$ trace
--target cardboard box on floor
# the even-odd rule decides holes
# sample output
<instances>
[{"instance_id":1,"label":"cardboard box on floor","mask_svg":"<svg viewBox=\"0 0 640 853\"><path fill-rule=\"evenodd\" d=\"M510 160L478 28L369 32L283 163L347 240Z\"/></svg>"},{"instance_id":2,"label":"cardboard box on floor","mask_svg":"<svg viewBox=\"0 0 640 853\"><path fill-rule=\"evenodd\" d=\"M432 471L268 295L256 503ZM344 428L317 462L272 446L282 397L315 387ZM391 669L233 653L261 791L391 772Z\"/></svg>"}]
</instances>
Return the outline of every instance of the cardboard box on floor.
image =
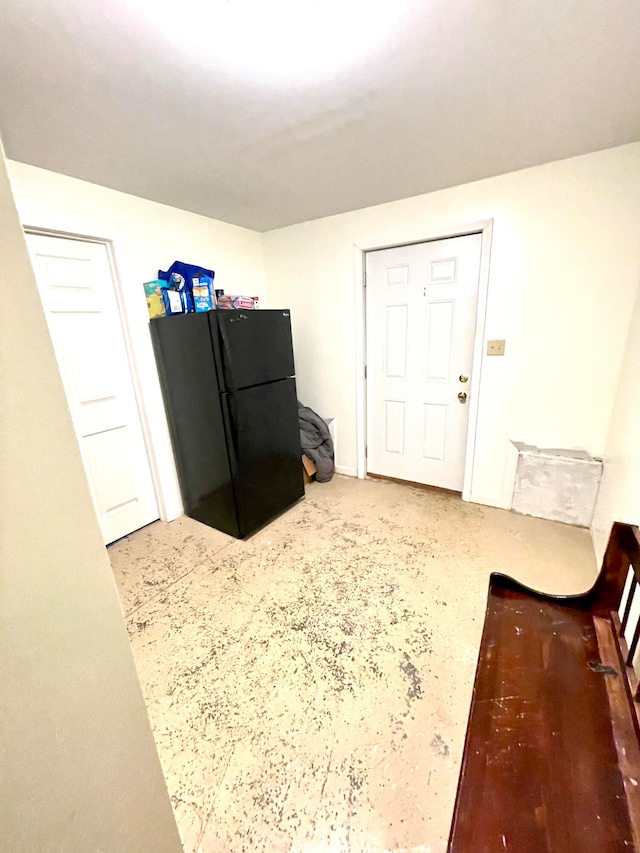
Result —
<instances>
[{"instance_id":1,"label":"cardboard box on floor","mask_svg":"<svg viewBox=\"0 0 640 853\"><path fill-rule=\"evenodd\" d=\"M303 474L304 484L306 485L310 483L315 479L316 471L316 467L312 460L310 460L304 453L302 456Z\"/></svg>"}]
</instances>

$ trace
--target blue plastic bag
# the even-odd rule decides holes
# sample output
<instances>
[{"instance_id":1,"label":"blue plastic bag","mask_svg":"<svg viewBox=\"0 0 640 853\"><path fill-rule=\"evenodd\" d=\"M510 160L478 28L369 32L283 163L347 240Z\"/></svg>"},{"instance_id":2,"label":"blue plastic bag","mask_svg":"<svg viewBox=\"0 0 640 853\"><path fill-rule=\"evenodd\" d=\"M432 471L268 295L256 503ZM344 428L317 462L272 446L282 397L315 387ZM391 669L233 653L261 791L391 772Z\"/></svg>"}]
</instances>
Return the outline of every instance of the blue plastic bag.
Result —
<instances>
[{"instance_id":1,"label":"blue plastic bag","mask_svg":"<svg viewBox=\"0 0 640 853\"><path fill-rule=\"evenodd\" d=\"M172 276L180 276L183 282L173 279L179 286L171 289L177 289L181 297L185 312L189 312L210 310L214 307L213 292L213 282L215 275L214 271L194 265L175 261L167 271L158 270L158 279L166 281L172 286ZM194 283L196 287L197 299L197 306L194 301ZM208 299L204 288L208 289Z\"/></svg>"}]
</instances>

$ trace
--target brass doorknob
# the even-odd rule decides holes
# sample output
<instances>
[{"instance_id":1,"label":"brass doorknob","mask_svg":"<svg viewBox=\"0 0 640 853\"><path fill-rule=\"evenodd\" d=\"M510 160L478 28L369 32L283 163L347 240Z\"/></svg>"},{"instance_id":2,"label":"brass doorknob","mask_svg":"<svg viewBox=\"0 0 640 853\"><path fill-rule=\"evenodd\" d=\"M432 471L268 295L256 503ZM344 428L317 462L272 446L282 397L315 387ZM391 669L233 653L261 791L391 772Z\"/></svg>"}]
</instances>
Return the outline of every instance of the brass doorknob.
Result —
<instances>
[{"instance_id":1,"label":"brass doorknob","mask_svg":"<svg viewBox=\"0 0 640 853\"><path fill-rule=\"evenodd\" d=\"M459 392L457 396L461 404L467 403L466 402L468 396L466 392Z\"/></svg>"},{"instance_id":2,"label":"brass doorknob","mask_svg":"<svg viewBox=\"0 0 640 853\"><path fill-rule=\"evenodd\" d=\"M466 383L467 382L469 378L468 375L465 374L461 374L459 377L459 381L462 383Z\"/></svg>"}]
</instances>

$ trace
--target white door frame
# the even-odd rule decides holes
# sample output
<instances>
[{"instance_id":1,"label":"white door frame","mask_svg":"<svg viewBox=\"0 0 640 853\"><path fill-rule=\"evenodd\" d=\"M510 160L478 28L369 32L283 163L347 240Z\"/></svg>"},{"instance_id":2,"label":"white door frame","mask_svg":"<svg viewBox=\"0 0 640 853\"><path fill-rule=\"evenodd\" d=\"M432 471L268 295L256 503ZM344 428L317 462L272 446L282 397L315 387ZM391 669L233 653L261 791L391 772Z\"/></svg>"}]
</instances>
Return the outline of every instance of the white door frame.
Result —
<instances>
[{"instance_id":1,"label":"white door frame","mask_svg":"<svg viewBox=\"0 0 640 853\"><path fill-rule=\"evenodd\" d=\"M117 236L104 236L90 235L38 226L22 224L25 234L31 234L101 244L105 246L111 270L119 317L124 337L127 360L132 380L136 407L140 420L145 448L149 462L154 492L158 507L159 517L163 520L170 520L175 516L168 514L157 457L154 450L152 435L144 401L143 387L135 356L135 348L133 342L132 324L127 307L127 302L119 270L124 266L121 261L123 253Z\"/></svg>"},{"instance_id":2,"label":"white door frame","mask_svg":"<svg viewBox=\"0 0 640 853\"><path fill-rule=\"evenodd\" d=\"M373 242L360 242L354 245L355 284L356 294L356 390L357 412L357 446L358 450L357 475L361 479L366 477L367 462L366 455L366 437L367 433L366 412L366 311L365 256L366 252L481 233L482 239L480 261L476 323L473 349L472 372L474 379L474 392L470 398L462 498L467 501L471 500L475 453L477 424L481 387L484 337L489 278L489 266L493 219L440 230L428 235L400 242L387 243Z\"/></svg>"}]
</instances>

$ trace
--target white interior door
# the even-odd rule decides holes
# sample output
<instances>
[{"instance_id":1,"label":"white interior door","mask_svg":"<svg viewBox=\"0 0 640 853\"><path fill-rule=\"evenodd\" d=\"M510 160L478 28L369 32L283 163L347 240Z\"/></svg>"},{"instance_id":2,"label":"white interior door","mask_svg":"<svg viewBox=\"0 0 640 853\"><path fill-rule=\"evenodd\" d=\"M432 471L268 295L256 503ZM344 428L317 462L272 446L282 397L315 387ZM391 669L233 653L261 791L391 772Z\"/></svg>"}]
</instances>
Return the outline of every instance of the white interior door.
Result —
<instances>
[{"instance_id":1,"label":"white interior door","mask_svg":"<svg viewBox=\"0 0 640 853\"><path fill-rule=\"evenodd\" d=\"M141 426L118 306L110 258L105 244L28 234L27 240L57 359L96 511L106 545L158 518L158 513L149 460Z\"/></svg>"},{"instance_id":2,"label":"white interior door","mask_svg":"<svg viewBox=\"0 0 640 853\"><path fill-rule=\"evenodd\" d=\"M471 374L482 236L478 234L368 252L366 257L367 411L367 472L375 474L461 491L463 486L469 403L474 386Z\"/></svg>"}]
</instances>

